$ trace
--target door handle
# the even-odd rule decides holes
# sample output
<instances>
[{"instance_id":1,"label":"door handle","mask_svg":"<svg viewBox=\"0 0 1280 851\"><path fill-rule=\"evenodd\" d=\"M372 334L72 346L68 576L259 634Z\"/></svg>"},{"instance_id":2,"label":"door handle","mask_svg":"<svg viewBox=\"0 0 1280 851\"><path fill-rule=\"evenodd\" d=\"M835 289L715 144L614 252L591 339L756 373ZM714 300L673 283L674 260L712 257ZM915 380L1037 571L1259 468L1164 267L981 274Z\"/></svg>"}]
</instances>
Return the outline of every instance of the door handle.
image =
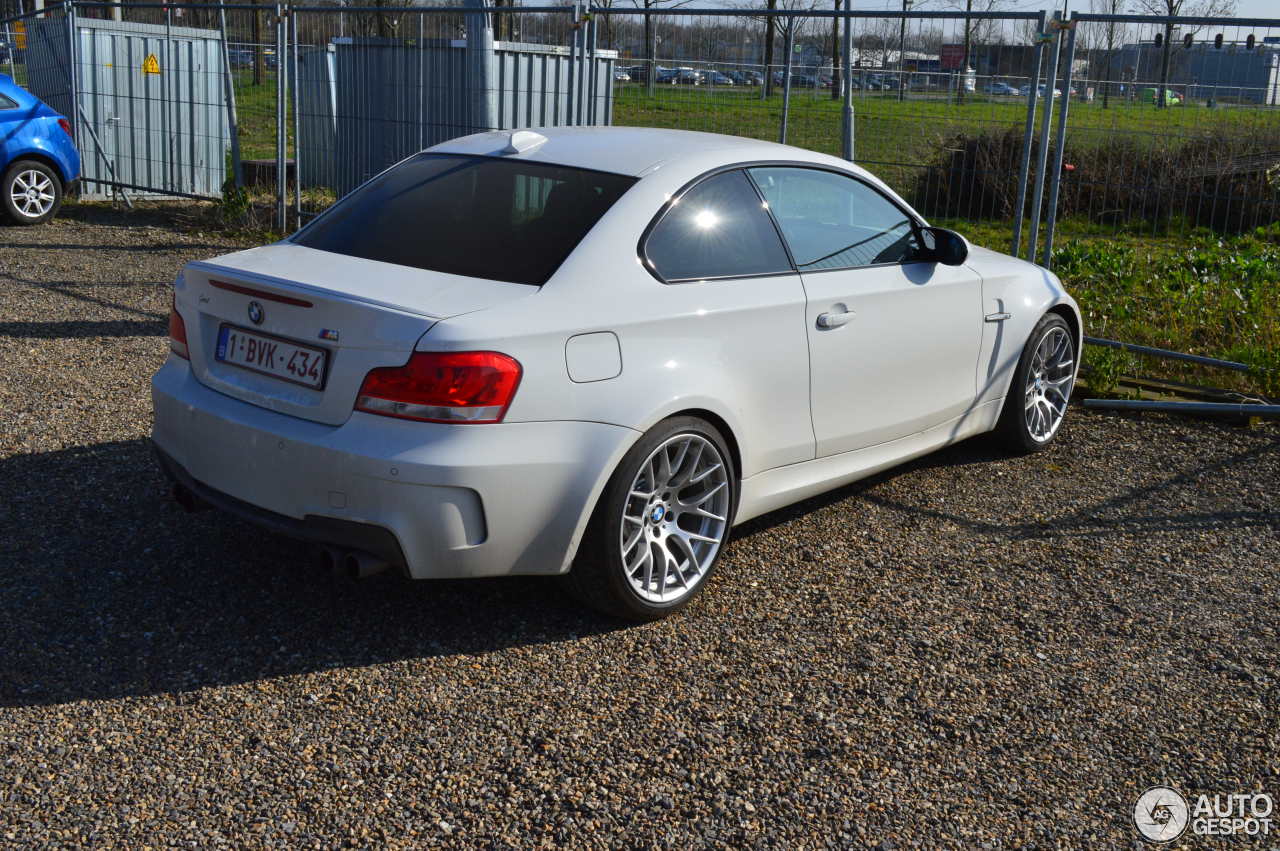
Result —
<instances>
[{"instance_id":1,"label":"door handle","mask_svg":"<svg viewBox=\"0 0 1280 851\"><path fill-rule=\"evenodd\" d=\"M818 315L817 320L818 327L826 329L831 329L840 327L852 320L855 316L855 312L850 310L841 312L825 312Z\"/></svg>"}]
</instances>

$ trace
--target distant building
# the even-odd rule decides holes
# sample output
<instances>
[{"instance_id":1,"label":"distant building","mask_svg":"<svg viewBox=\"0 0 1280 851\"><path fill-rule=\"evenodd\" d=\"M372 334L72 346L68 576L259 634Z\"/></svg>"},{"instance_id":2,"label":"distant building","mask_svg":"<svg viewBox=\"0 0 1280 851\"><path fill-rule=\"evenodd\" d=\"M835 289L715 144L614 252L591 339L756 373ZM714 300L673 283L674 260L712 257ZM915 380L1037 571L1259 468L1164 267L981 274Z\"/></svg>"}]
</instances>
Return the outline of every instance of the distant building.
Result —
<instances>
[{"instance_id":1,"label":"distant building","mask_svg":"<svg viewBox=\"0 0 1280 851\"><path fill-rule=\"evenodd\" d=\"M1171 53L1169 82L1171 87L1191 98L1270 105L1280 105L1280 45L1268 39L1247 50L1245 43L1226 43L1219 49L1211 42L1195 43L1189 49L1176 42ZM1163 48L1152 42L1123 45L1113 61L1112 70L1115 80L1134 83L1138 87L1154 85L1160 80Z\"/></svg>"}]
</instances>

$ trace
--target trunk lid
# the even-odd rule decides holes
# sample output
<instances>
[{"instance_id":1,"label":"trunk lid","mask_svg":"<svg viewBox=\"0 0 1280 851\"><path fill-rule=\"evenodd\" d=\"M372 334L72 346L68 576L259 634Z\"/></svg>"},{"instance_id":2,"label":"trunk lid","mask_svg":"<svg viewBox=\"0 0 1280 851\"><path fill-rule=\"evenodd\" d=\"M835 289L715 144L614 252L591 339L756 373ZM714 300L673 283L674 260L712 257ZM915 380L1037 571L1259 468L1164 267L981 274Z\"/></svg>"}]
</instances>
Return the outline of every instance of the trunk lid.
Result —
<instances>
[{"instance_id":1,"label":"trunk lid","mask_svg":"<svg viewBox=\"0 0 1280 851\"><path fill-rule=\"evenodd\" d=\"M351 415L358 389L370 368L404 365L420 337L438 320L479 310L538 292L538 287L470 278L361 259L283 243L187 264L176 297L186 325L192 370L198 381L222 393L271 410L336 426ZM216 358L222 327L265 336L288 351L292 343L326 353L321 388L258 372Z\"/></svg>"}]
</instances>

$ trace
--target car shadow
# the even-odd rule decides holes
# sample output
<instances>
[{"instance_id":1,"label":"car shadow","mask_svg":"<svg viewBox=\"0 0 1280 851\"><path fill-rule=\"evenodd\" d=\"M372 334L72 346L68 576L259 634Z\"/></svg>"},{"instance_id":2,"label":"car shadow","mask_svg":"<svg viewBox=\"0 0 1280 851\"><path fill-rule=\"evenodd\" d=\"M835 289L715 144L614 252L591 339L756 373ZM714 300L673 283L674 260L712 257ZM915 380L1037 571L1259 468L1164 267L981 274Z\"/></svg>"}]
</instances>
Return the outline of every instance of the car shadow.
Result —
<instances>
[{"instance_id":1,"label":"car shadow","mask_svg":"<svg viewBox=\"0 0 1280 851\"><path fill-rule=\"evenodd\" d=\"M362 581L336 580L320 568L316 551L216 512L184 513L172 500L146 440L138 439L14 457L0 461L0 492L9 495L0 530L0 664L0 706L26 706L187 691L260 679L446 655L482 654L506 647L558 642L621 628L622 624L592 614L562 595L556 583L533 577L494 580L411 582L389 572Z\"/></svg>"},{"instance_id":2,"label":"car shadow","mask_svg":"<svg viewBox=\"0 0 1280 851\"><path fill-rule=\"evenodd\" d=\"M751 520L734 530L736 539L758 533L855 496L886 509L917 518L944 521L967 533L1007 537L1011 540L1068 536L1101 537L1114 534L1118 528L1150 532L1195 529L1214 529L1254 527L1280 529L1280 511L1273 509L1162 513L1152 508L1160 494L1180 488L1193 488L1198 481L1216 475L1229 475L1233 469L1243 469L1280 450L1280 436L1265 437L1254 447L1212 460L1204 460L1177 471L1167 471L1156 483L1103 494L1086 505L1053 518L1051 524L1041 520L997 522L950 511L922 507L875 491L879 485L920 470L987 464L1017 459L1002 449L990 435L979 435L880 473ZM1106 415L1126 419L1142 419L1141 415L1117 413ZM1206 429L1219 427L1205 423Z\"/></svg>"}]
</instances>

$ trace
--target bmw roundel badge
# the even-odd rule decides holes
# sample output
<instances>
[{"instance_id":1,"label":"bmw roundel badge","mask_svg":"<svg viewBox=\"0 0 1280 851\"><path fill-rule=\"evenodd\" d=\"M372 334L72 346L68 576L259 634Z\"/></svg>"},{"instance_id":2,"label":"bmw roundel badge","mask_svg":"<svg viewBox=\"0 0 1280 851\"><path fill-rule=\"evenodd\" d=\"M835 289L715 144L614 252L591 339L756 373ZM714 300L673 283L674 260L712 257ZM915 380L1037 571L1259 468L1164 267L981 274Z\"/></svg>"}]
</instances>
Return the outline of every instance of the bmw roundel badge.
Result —
<instances>
[{"instance_id":1,"label":"bmw roundel badge","mask_svg":"<svg viewBox=\"0 0 1280 851\"><path fill-rule=\"evenodd\" d=\"M260 303L256 301L251 301L248 305L248 317L253 324L260 325L264 319L264 311Z\"/></svg>"}]
</instances>

